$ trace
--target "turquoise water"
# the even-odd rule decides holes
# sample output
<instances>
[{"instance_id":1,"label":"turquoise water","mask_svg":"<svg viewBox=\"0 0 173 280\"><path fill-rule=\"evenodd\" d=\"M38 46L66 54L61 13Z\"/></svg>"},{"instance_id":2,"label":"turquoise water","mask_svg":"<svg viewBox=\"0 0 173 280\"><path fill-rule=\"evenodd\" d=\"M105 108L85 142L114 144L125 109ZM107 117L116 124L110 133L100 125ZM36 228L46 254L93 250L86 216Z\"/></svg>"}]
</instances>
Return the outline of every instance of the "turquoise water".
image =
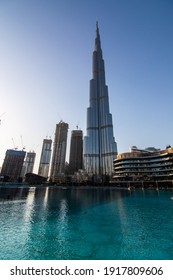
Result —
<instances>
[{"instance_id":1,"label":"turquoise water","mask_svg":"<svg viewBox=\"0 0 173 280\"><path fill-rule=\"evenodd\" d=\"M0 188L0 259L31 259L35 260L40 259L82 259L94 260L111 259L157 259L173 259L173 191L169 190L138 190L130 191L126 190L104 189L61 189L49 187L50 188L23 188Z\"/></svg>"}]
</instances>

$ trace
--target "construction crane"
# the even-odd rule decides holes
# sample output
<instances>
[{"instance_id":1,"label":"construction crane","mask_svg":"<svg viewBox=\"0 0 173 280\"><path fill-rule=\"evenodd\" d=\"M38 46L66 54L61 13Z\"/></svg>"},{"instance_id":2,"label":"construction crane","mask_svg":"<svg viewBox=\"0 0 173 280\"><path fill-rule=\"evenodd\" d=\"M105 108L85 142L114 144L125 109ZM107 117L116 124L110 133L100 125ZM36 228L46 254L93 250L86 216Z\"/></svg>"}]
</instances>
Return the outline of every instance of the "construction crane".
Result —
<instances>
[{"instance_id":1,"label":"construction crane","mask_svg":"<svg viewBox=\"0 0 173 280\"><path fill-rule=\"evenodd\" d=\"M19 147L15 146L15 143L13 138L12 137L13 146L16 151L18 148Z\"/></svg>"},{"instance_id":2,"label":"construction crane","mask_svg":"<svg viewBox=\"0 0 173 280\"><path fill-rule=\"evenodd\" d=\"M20 138L21 137L22 150L22 151L25 150L25 146L23 144L23 139L21 134Z\"/></svg>"},{"instance_id":3,"label":"construction crane","mask_svg":"<svg viewBox=\"0 0 173 280\"><path fill-rule=\"evenodd\" d=\"M1 118L5 113L4 111L3 114L0 115L0 126L1 124Z\"/></svg>"},{"instance_id":4,"label":"construction crane","mask_svg":"<svg viewBox=\"0 0 173 280\"><path fill-rule=\"evenodd\" d=\"M35 152L36 149L37 151L37 149L39 145L39 144L36 145L34 144L31 149L30 151ZM35 148L35 146L36 146L36 147Z\"/></svg>"}]
</instances>

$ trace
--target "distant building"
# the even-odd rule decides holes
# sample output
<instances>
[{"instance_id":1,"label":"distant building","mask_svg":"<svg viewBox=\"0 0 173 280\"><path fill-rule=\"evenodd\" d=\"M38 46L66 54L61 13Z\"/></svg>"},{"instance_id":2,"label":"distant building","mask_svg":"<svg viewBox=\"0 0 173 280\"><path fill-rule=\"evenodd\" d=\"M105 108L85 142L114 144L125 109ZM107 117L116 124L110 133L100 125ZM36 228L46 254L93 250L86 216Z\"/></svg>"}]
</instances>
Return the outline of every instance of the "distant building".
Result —
<instances>
[{"instance_id":1,"label":"distant building","mask_svg":"<svg viewBox=\"0 0 173 280\"><path fill-rule=\"evenodd\" d=\"M41 155L39 167L38 174L39 175L47 178L49 173L49 169L50 163L51 154L52 140L50 139L44 139L43 142L42 150Z\"/></svg>"},{"instance_id":2,"label":"distant building","mask_svg":"<svg viewBox=\"0 0 173 280\"><path fill-rule=\"evenodd\" d=\"M73 130L71 133L71 139L70 150L69 167L69 173L72 174L73 174L78 171L78 170L83 168L83 135L82 130Z\"/></svg>"},{"instance_id":3,"label":"distant building","mask_svg":"<svg viewBox=\"0 0 173 280\"><path fill-rule=\"evenodd\" d=\"M67 141L68 125L67 123L60 121L56 126L54 142L53 152L51 168L50 179L53 182L58 182L61 176L62 177L64 175L65 171L65 163L66 151Z\"/></svg>"},{"instance_id":4,"label":"distant building","mask_svg":"<svg viewBox=\"0 0 173 280\"><path fill-rule=\"evenodd\" d=\"M156 149L152 147L145 149L139 149L133 145L131 152L126 153L118 154L117 158L114 161L114 168L115 174L113 179L121 181L127 180L132 181L145 181L168 180L173 180L173 147L168 147L164 150Z\"/></svg>"},{"instance_id":5,"label":"distant building","mask_svg":"<svg viewBox=\"0 0 173 280\"><path fill-rule=\"evenodd\" d=\"M1 176L3 176L10 179L8 180L14 182L19 180L21 174L22 168L24 161L24 160L26 153L25 151L11 150L12 149L8 150L7 149L6 153L2 168L1 172Z\"/></svg>"},{"instance_id":6,"label":"distant building","mask_svg":"<svg viewBox=\"0 0 173 280\"><path fill-rule=\"evenodd\" d=\"M27 152L26 157L23 164L21 175L22 178L24 178L25 174L30 173L32 173L33 172L35 160L36 154L35 152Z\"/></svg>"}]
</instances>

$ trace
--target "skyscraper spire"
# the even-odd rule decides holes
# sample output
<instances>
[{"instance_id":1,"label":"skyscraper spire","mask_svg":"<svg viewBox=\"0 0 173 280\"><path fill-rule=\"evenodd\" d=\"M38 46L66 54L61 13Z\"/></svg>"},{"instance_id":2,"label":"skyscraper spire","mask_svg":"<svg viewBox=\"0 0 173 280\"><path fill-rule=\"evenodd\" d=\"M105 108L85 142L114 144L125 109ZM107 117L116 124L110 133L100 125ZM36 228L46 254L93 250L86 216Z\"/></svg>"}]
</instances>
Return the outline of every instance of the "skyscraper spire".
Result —
<instances>
[{"instance_id":1,"label":"skyscraper spire","mask_svg":"<svg viewBox=\"0 0 173 280\"><path fill-rule=\"evenodd\" d=\"M100 36L99 32L98 21L96 23L96 33L95 46L95 50L98 51L100 49L101 50Z\"/></svg>"},{"instance_id":2,"label":"skyscraper spire","mask_svg":"<svg viewBox=\"0 0 173 280\"><path fill-rule=\"evenodd\" d=\"M96 28L95 49L93 53L92 74L92 78L90 81L90 103L87 109L87 134L84 139L84 164L85 168L89 175L96 175L100 177L104 175L112 175L113 171L113 160L117 154L117 146L113 135L113 131L112 116L109 111L109 105L108 88L105 82L105 74L104 61L102 57L102 53L98 23L96 21Z\"/></svg>"},{"instance_id":3,"label":"skyscraper spire","mask_svg":"<svg viewBox=\"0 0 173 280\"><path fill-rule=\"evenodd\" d=\"M96 21L96 38L100 38L99 32L98 21Z\"/></svg>"}]
</instances>

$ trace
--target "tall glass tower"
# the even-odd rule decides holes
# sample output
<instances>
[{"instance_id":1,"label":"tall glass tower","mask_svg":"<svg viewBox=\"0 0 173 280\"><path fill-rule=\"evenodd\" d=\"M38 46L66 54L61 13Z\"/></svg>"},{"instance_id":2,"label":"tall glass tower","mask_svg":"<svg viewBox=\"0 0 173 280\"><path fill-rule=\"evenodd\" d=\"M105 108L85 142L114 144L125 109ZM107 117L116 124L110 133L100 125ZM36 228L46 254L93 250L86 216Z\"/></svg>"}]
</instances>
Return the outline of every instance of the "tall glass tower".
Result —
<instances>
[{"instance_id":1,"label":"tall glass tower","mask_svg":"<svg viewBox=\"0 0 173 280\"><path fill-rule=\"evenodd\" d=\"M56 126L54 142L54 145L52 159L52 163L51 167L50 178L52 181L53 182L58 182L59 178L64 174L65 170L65 160L66 154L67 138L68 128L68 124L62 121L60 121Z\"/></svg>"},{"instance_id":2,"label":"tall glass tower","mask_svg":"<svg viewBox=\"0 0 173 280\"><path fill-rule=\"evenodd\" d=\"M95 48L93 53L92 72L92 78L90 81L90 89L89 106L87 109L87 134L84 138L84 165L88 175L96 175L98 178L107 175L111 176L113 172L113 161L117 154L117 145L114 139L113 132L112 116L109 111L109 105L108 88L105 82L105 74L104 59L103 61L98 23L96 23L96 31Z\"/></svg>"},{"instance_id":3,"label":"tall glass tower","mask_svg":"<svg viewBox=\"0 0 173 280\"><path fill-rule=\"evenodd\" d=\"M69 168L70 174L73 174L78 171L78 170L83 168L83 135L82 130L80 130L76 129L78 130L73 130L71 133L71 140L70 151L69 164Z\"/></svg>"}]
</instances>

